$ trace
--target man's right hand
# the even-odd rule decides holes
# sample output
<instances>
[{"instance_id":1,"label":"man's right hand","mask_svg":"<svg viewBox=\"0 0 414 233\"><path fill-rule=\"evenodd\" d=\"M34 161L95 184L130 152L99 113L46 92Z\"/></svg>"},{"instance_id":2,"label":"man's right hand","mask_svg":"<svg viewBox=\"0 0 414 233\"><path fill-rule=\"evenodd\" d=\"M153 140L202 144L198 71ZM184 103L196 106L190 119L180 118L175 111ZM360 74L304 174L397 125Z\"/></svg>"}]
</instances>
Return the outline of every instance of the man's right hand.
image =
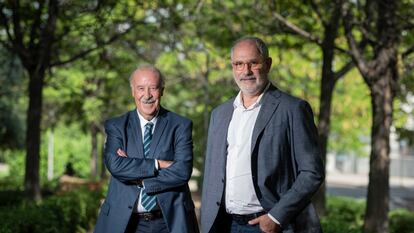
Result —
<instances>
[{"instance_id":1,"label":"man's right hand","mask_svg":"<svg viewBox=\"0 0 414 233\"><path fill-rule=\"evenodd\" d=\"M172 165L174 161L162 160L156 160L158 161L159 169L164 169L170 167Z\"/></svg>"}]
</instances>

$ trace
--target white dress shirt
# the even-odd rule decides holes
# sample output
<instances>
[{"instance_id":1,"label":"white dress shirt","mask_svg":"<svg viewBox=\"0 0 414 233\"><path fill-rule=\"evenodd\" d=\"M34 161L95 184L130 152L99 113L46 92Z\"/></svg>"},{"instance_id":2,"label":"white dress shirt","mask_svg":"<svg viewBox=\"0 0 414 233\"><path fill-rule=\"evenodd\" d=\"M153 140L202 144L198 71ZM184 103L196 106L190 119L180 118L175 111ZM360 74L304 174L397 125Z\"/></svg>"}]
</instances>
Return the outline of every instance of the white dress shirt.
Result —
<instances>
[{"instance_id":1,"label":"white dress shirt","mask_svg":"<svg viewBox=\"0 0 414 233\"><path fill-rule=\"evenodd\" d=\"M141 131L142 135L141 135L143 140L144 139L145 127L145 125L149 122L153 123L152 132L153 135L154 133L155 127L157 120L157 116L152 119L149 121L144 118L137 110L138 115L140 123ZM137 206L137 212L139 213L143 213L148 211L141 205L142 190L144 189L140 188L140 194ZM155 161L156 169L158 169L158 163L156 159Z\"/></svg>"},{"instance_id":2,"label":"white dress shirt","mask_svg":"<svg viewBox=\"0 0 414 233\"><path fill-rule=\"evenodd\" d=\"M255 192L251 170L251 146L253 130L261 107L261 100L264 94L270 85L269 83L264 91L252 105L247 108L244 107L241 92L237 95L233 104L234 110L229 126L227 140L228 144L227 151L226 178L225 199L226 212L232 214L238 214L245 215L260 212L264 210L259 201ZM274 217L269 214L268 215L275 223L280 224Z\"/></svg>"},{"instance_id":3,"label":"white dress shirt","mask_svg":"<svg viewBox=\"0 0 414 233\"><path fill-rule=\"evenodd\" d=\"M225 197L226 211L232 214L250 214L262 211L264 211L256 195L253 184L251 169L251 144L253 129L261 107L260 101L263 95L263 94L259 96L256 102L247 108L244 107L242 99L241 92L239 92L233 104L234 110L229 126L227 140L228 144L227 151L226 178L226 195Z\"/></svg>"}]
</instances>

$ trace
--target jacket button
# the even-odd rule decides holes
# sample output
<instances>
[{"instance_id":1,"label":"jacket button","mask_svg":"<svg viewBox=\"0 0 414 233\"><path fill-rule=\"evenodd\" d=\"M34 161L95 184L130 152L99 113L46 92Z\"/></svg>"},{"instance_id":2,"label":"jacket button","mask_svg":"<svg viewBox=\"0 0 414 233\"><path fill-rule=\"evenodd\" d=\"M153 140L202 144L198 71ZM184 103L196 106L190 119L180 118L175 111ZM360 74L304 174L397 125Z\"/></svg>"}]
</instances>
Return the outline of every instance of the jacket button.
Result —
<instances>
[{"instance_id":1,"label":"jacket button","mask_svg":"<svg viewBox=\"0 0 414 233\"><path fill-rule=\"evenodd\" d=\"M221 181L222 181L222 183L224 183L224 182L225 181L223 177Z\"/></svg>"},{"instance_id":2,"label":"jacket button","mask_svg":"<svg viewBox=\"0 0 414 233\"><path fill-rule=\"evenodd\" d=\"M220 202L216 202L217 205L220 206Z\"/></svg>"},{"instance_id":3,"label":"jacket button","mask_svg":"<svg viewBox=\"0 0 414 233\"><path fill-rule=\"evenodd\" d=\"M132 209L132 206L128 206L129 209Z\"/></svg>"}]
</instances>

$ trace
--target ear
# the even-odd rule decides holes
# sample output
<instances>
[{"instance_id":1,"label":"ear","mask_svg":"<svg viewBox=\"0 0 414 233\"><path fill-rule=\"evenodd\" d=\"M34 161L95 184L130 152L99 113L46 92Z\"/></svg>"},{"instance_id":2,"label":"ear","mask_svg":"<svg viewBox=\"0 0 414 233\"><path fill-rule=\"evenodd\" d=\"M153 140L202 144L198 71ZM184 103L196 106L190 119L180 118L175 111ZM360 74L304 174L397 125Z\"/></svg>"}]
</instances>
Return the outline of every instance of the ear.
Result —
<instances>
[{"instance_id":1,"label":"ear","mask_svg":"<svg viewBox=\"0 0 414 233\"><path fill-rule=\"evenodd\" d=\"M162 87L160 91L160 96L163 96L164 91L164 87Z\"/></svg>"},{"instance_id":2,"label":"ear","mask_svg":"<svg viewBox=\"0 0 414 233\"><path fill-rule=\"evenodd\" d=\"M133 86L131 85L130 84L131 92L132 97L135 97L134 90Z\"/></svg>"}]
</instances>

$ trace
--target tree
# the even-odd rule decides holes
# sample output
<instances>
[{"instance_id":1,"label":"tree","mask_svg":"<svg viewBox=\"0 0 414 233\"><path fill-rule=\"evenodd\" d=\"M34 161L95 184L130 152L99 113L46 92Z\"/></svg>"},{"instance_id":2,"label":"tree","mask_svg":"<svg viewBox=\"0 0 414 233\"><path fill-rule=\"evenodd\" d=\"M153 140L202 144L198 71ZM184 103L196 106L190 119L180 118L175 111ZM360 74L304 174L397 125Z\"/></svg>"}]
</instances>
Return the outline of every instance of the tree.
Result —
<instances>
[{"instance_id":1,"label":"tree","mask_svg":"<svg viewBox=\"0 0 414 233\"><path fill-rule=\"evenodd\" d=\"M390 130L393 119L393 101L396 94L398 82L398 48L400 36L400 30L397 19L397 10L401 1L387 0L381 0L373 1L367 0L362 4L359 2L352 3L347 1L343 8L343 23L351 56L356 66L361 74L371 93L372 111L373 116L372 123L370 165L367 201L364 224L364 232L373 232L384 233L388 232L389 190L389 172L390 160L389 156L390 148L389 142ZM359 19L355 17L357 11L360 15ZM356 38L360 38L359 43Z\"/></svg>"},{"instance_id":2,"label":"tree","mask_svg":"<svg viewBox=\"0 0 414 233\"><path fill-rule=\"evenodd\" d=\"M152 22L140 25L127 34L123 35L122 40L115 41L108 46L99 48L84 58L73 63L65 69L55 69L54 78L49 81L50 88L46 89L50 95L45 95L46 105L58 107L60 120L68 124L76 123L80 125L83 131L91 136L91 146L90 173L92 179L96 179L98 174L98 154L104 138L103 121L129 110L133 107L128 80L131 71L136 68L138 64L145 62L154 64L157 57L176 41L176 38L171 36L175 32L181 21L177 15L176 4L162 1L156 1L136 11L138 15L146 16L141 20ZM101 175L105 175L105 169L102 158Z\"/></svg>"},{"instance_id":3,"label":"tree","mask_svg":"<svg viewBox=\"0 0 414 233\"><path fill-rule=\"evenodd\" d=\"M129 88L126 73L133 69L133 62L129 61L123 61L112 55L106 54L105 50L102 50L92 54L87 58L73 63L71 67L65 70L58 70L54 73L55 78L49 82L50 86L46 88L45 99L45 105L52 106L48 109L58 108L58 121L68 124L78 124L83 132L89 134L91 138L90 143L90 177L94 179L98 178L99 163L99 152L103 143L104 136L103 124L104 120L119 114L130 107ZM113 67L105 62L106 56L110 56L111 62L122 64L131 64L125 66ZM123 51L121 54L123 56L127 53ZM130 70L124 71L128 67Z\"/></svg>"},{"instance_id":4,"label":"tree","mask_svg":"<svg viewBox=\"0 0 414 233\"><path fill-rule=\"evenodd\" d=\"M322 61L320 85L320 92L318 118L318 126L319 140L321 151L321 158L326 162L328 147L328 140L331 129L332 100L336 83L353 67L353 63L349 61L343 65L340 69L334 70L334 63L342 63L335 58L335 53L346 54L346 51L339 46L335 42L339 36L342 0L328 1L319 1L311 0L306 2L305 7L301 6L301 10L297 9L301 14L290 16L295 18L296 24L279 14L276 5L271 6L273 19L281 25L283 30L305 40L305 41L316 45L322 50ZM320 215L324 215L326 207L326 185L324 182L314 198L314 202ZM305 29L297 25L305 25ZM306 15L306 17L298 16L300 15ZM309 21L315 22L312 25Z\"/></svg>"},{"instance_id":5,"label":"tree","mask_svg":"<svg viewBox=\"0 0 414 233\"><path fill-rule=\"evenodd\" d=\"M21 2L17 0L0 3L0 18L1 26L0 43L12 53L18 56L29 78L28 90L29 102L27 113L25 189L29 198L37 200L41 198L39 177L39 157L41 112L43 99L42 91L45 84L45 77L52 67L64 65L86 56L93 51L111 43L130 30L137 24L136 18L138 13L135 11L142 6L131 5L128 1L119 3L110 1L101 2L65 1L51 0L27 1Z\"/></svg>"}]
</instances>

